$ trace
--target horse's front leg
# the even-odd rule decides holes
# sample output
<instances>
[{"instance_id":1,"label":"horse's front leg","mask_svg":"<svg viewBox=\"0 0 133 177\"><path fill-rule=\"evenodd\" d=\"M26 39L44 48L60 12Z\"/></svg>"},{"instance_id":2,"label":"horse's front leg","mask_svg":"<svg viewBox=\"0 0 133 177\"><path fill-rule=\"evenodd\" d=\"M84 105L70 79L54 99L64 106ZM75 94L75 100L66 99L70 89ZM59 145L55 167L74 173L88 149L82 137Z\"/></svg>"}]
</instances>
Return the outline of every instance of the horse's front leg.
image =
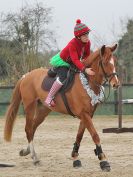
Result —
<instances>
[{"instance_id":1,"label":"horse's front leg","mask_svg":"<svg viewBox=\"0 0 133 177\"><path fill-rule=\"evenodd\" d=\"M100 160L100 166L103 171L110 171L110 166L104 153L103 152L100 142L100 138L94 126L91 118L88 113L83 113L82 117L81 118L81 119L88 130L96 146L96 149L94 151L96 155L97 155L99 160Z\"/></svg>"},{"instance_id":2,"label":"horse's front leg","mask_svg":"<svg viewBox=\"0 0 133 177\"><path fill-rule=\"evenodd\" d=\"M81 164L81 162L78 158L79 154L78 150L79 152L80 143L83 137L84 131L85 131L85 127L83 122L81 119L79 126L78 132L76 137L76 141L75 141L71 155L73 159L73 167L79 167L83 166Z\"/></svg>"}]
</instances>

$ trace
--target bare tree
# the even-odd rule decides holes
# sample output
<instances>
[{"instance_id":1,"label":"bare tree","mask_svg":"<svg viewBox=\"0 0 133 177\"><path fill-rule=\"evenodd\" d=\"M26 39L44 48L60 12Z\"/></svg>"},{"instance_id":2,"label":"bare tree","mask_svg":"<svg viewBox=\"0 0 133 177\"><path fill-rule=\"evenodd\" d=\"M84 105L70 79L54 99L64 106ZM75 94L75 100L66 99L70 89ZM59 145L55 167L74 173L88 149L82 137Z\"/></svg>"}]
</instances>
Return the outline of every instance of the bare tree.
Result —
<instances>
[{"instance_id":1,"label":"bare tree","mask_svg":"<svg viewBox=\"0 0 133 177\"><path fill-rule=\"evenodd\" d=\"M4 27L6 24L6 28L5 32L8 37L10 37L10 39L15 39L22 43L23 41L30 52L31 49L32 51L32 52L36 53L43 48L48 49L51 45L55 44L56 41L54 37L54 32L49 30L48 26L52 20L51 12L51 8L48 8L44 7L42 3L38 3L34 6L26 6L20 9L21 10L17 13L8 13L3 20Z\"/></svg>"},{"instance_id":2,"label":"bare tree","mask_svg":"<svg viewBox=\"0 0 133 177\"><path fill-rule=\"evenodd\" d=\"M9 49L11 49L11 42L12 44L13 46L12 51L8 51L7 57L10 73L12 69L12 75L16 76L17 77L31 70L40 66L41 65L40 61L40 52L44 52L47 51L52 48L56 49L57 43L54 35L54 31L49 30L49 26L52 21L52 9L44 6L43 3L37 3L32 6L28 6L26 5L23 7L17 12L12 12L5 14L1 13L1 19L0 40L9 41L10 41ZM7 54L7 47L5 51Z\"/></svg>"}]
</instances>

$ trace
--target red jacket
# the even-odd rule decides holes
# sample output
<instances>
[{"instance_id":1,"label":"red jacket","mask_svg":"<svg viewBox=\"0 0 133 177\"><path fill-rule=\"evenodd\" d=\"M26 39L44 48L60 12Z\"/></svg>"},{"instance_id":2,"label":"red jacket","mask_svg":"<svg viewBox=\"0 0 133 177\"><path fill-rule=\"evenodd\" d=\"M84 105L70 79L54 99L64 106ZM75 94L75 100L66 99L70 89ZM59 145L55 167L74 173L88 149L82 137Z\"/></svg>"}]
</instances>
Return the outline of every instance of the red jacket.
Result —
<instances>
[{"instance_id":1,"label":"red jacket","mask_svg":"<svg viewBox=\"0 0 133 177\"><path fill-rule=\"evenodd\" d=\"M90 55L90 45L91 45L90 41L87 43L82 43L79 39L75 38L74 37L62 51L61 50L60 56L63 60L67 62L71 62L72 61L74 65L76 65L77 68L82 71L83 69L84 71L85 67L80 60L81 56L84 59L88 56Z\"/></svg>"}]
</instances>

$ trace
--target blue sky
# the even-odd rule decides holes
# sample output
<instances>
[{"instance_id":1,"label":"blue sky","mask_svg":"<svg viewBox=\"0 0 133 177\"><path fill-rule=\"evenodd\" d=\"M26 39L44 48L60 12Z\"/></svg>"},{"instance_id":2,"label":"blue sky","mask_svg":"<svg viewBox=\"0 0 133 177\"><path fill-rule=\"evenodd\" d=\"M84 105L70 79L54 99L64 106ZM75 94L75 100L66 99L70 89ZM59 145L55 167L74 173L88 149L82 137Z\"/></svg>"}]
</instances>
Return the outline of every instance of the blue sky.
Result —
<instances>
[{"instance_id":1,"label":"blue sky","mask_svg":"<svg viewBox=\"0 0 133 177\"><path fill-rule=\"evenodd\" d=\"M58 45L60 49L64 47L71 38L73 38L73 27L74 29L76 19L81 19L83 23L84 23L89 26L92 30L90 37L90 38L92 42L92 47L97 46L101 46L102 44L106 44L108 45L114 43L118 40L118 38L122 33L123 29L119 19L123 19L125 21L129 18L133 18L133 0L77 0L26 0L0 0L0 12L7 12L16 11L26 3L30 6L34 3L38 2L42 2L48 6L46 7L53 7L52 13L53 15L53 22L50 27L51 28L56 29Z\"/></svg>"}]
</instances>

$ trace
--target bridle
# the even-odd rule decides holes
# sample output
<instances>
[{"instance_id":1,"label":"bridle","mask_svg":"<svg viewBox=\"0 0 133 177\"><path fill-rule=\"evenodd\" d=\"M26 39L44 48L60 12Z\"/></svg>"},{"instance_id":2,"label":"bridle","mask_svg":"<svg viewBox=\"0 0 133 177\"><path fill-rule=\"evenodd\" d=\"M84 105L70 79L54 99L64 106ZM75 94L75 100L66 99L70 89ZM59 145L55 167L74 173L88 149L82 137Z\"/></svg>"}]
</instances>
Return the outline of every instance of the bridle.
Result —
<instances>
[{"instance_id":1,"label":"bridle","mask_svg":"<svg viewBox=\"0 0 133 177\"><path fill-rule=\"evenodd\" d=\"M100 51L100 60L99 65L101 68L104 75L105 81L102 85L105 85L108 81L110 83L114 76L118 76L119 75L115 72L112 73L108 75L105 71L103 64L103 61L104 59L101 53L101 49Z\"/></svg>"},{"instance_id":2,"label":"bridle","mask_svg":"<svg viewBox=\"0 0 133 177\"><path fill-rule=\"evenodd\" d=\"M110 83L112 79L114 79L112 78L119 75L115 72L112 73L108 75L105 71L104 67L103 62L104 59L102 55L101 50L100 51L100 57L99 66L101 67L105 80L102 85L100 85L96 83L94 84L98 87L99 87L102 92L103 92L104 96L104 102L108 99L110 95L110 91L111 89L110 88ZM108 90L108 95L106 96L103 89L103 85L104 87L107 82L109 83L108 85L109 91Z\"/></svg>"}]
</instances>

